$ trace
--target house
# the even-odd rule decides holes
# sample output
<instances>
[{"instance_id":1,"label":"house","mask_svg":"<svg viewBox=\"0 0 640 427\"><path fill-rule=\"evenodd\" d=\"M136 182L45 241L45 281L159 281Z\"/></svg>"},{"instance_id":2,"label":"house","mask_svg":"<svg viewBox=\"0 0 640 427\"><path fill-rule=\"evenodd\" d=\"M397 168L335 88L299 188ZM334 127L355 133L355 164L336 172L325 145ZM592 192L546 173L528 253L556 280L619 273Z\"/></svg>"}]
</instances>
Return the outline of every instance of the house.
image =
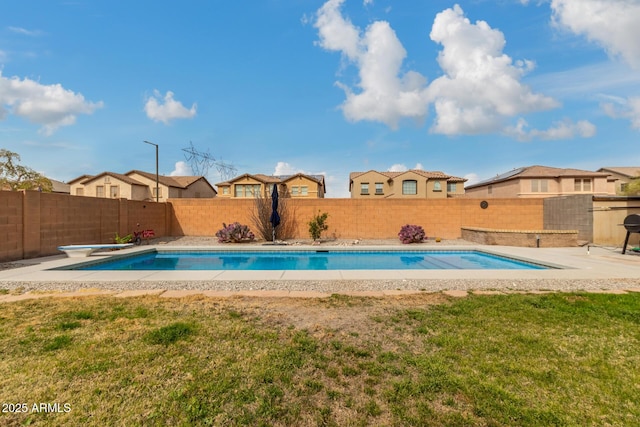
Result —
<instances>
[{"instance_id":1,"label":"house","mask_svg":"<svg viewBox=\"0 0 640 427\"><path fill-rule=\"evenodd\" d=\"M465 178L454 177L439 171L427 171L415 169L401 172L384 172L372 170L365 172L350 172L349 190L352 198L443 198L459 196L463 195Z\"/></svg>"},{"instance_id":2,"label":"house","mask_svg":"<svg viewBox=\"0 0 640 427\"><path fill-rule=\"evenodd\" d=\"M325 183L323 175L312 175L300 173L292 175L278 175L250 174L246 173L227 181L216 184L218 188L218 197L229 198L237 198L268 197L272 193L273 185L277 184L281 186L279 190L282 197L303 198L324 198L325 192Z\"/></svg>"},{"instance_id":3,"label":"house","mask_svg":"<svg viewBox=\"0 0 640 427\"><path fill-rule=\"evenodd\" d=\"M465 187L465 196L477 198L539 198L581 194L608 195L615 195L615 178L611 178L609 173L597 172L575 169L566 169L535 165L515 169L484 181L474 184Z\"/></svg>"},{"instance_id":4,"label":"house","mask_svg":"<svg viewBox=\"0 0 640 427\"><path fill-rule=\"evenodd\" d=\"M598 169L598 172L608 173L611 177L616 179L615 186L615 193L619 195L623 195L625 193L627 185L633 180L640 179L640 166L635 167L605 167Z\"/></svg>"},{"instance_id":5,"label":"house","mask_svg":"<svg viewBox=\"0 0 640 427\"><path fill-rule=\"evenodd\" d=\"M123 174L108 172L103 172L97 175L84 175L69 181L71 195L112 198L124 198L132 200L141 200L156 201L156 174L135 170ZM158 175L159 201L163 202L170 198L212 198L216 196L216 191L204 176L170 176Z\"/></svg>"}]
</instances>

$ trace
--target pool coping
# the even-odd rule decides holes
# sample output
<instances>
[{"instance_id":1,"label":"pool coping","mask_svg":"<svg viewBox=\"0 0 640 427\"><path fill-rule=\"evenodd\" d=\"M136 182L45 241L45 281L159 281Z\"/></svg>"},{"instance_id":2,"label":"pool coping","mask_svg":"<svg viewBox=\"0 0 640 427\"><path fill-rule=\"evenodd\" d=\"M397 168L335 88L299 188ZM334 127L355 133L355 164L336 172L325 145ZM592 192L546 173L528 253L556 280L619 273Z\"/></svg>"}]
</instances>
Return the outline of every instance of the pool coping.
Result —
<instances>
[{"instance_id":1,"label":"pool coping","mask_svg":"<svg viewBox=\"0 0 640 427\"><path fill-rule=\"evenodd\" d=\"M243 271L220 270L214 271L155 271L50 270L84 262L84 259L70 258L61 255L23 261L37 264L18 268L0 271L0 285L39 284L55 287L56 283L70 283L77 287L93 283L136 282L142 284L204 282L213 283L243 281L254 283L266 282L313 281L392 281L400 283L408 281L467 280L489 281L494 280L601 280L605 285L608 280L640 281L640 255L623 255L618 251L598 247L550 248L528 248L500 246L472 245L435 246L414 248L403 245L324 247L309 245L277 246L277 251L324 250L338 251L369 250L414 250L419 251L438 250L473 250L562 268L543 270L265 270ZM99 252L87 257L92 260L131 255L152 250L261 251L272 251L275 246L173 246L154 245L104 253Z\"/></svg>"}]
</instances>

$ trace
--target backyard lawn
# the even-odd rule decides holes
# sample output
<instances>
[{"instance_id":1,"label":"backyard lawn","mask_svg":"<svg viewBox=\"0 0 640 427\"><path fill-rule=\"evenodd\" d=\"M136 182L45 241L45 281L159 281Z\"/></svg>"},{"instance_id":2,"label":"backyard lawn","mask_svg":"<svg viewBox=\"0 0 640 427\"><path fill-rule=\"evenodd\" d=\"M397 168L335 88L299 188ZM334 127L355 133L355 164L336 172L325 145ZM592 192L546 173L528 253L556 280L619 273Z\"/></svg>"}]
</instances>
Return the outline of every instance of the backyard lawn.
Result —
<instances>
[{"instance_id":1,"label":"backyard lawn","mask_svg":"<svg viewBox=\"0 0 640 427\"><path fill-rule=\"evenodd\" d=\"M88 297L74 299L52 298L0 304L0 425L130 426L143 425L190 425L361 426L374 425L457 426L640 425L640 294L617 295L566 293L539 295L477 295L454 300L442 294L422 293L414 296L371 298L337 296L323 299L251 298L210 299L194 297L189 299Z\"/></svg>"}]
</instances>

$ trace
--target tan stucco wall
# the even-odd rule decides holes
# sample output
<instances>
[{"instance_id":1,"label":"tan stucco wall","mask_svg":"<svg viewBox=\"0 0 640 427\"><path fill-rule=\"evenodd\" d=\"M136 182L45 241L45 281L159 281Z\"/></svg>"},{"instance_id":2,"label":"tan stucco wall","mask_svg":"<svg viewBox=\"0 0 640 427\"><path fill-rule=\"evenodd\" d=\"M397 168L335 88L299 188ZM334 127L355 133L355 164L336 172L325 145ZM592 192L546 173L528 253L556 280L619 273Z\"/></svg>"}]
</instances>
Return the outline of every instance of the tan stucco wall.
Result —
<instances>
[{"instance_id":1,"label":"tan stucco wall","mask_svg":"<svg viewBox=\"0 0 640 427\"><path fill-rule=\"evenodd\" d=\"M366 199L381 198L430 199L444 199L448 197L447 188L447 181L444 179L429 179L410 171L400 175L391 180L386 176L374 171L370 171L353 179L351 190L351 198L361 198ZM415 180L417 183L417 191L415 195L408 195L402 194L402 183L406 180ZM460 195L464 194L464 183L457 183L456 192L450 195ZM369 194L365 195L361 194L361 183L369 183ZM383 194L376 194L375 187L375 183L383 183ZM440 182L441 191L434 191L436 181Z\"/></svg>"},{"instance_id":2,"label":"tan stucco wall","mask_svg":"<svg viewBox=\"0 0 640 427\"><path fill-rule=\"evenodd\" d=\"M97 197L96 192L98 186L104 186L104 198L111 198L111 187L113 186L118 187L119 194L117 198L133 199L134 191L131 184L124 182L112 176L103 176L105 177L100 177L87 183L86 185L74 184L71 187L71 194L76 196L77 188L84 188L84 196L89 197Z\"/></svg>"},{"instance_id":3,"label":"tan stucco wall","mask_svg":"<svg viewBox=\"0 0 640 427\"><path fill-rule=\"evenodd\" d=\"M305 177L299 176L295 176L282 183L286 186L287 192L292 198L323 198L324 194L320 190L320 186L317 182ZM306 186L308 190L308 194L304 196L300 194L300 187ZM298 187L298 192L297 196L292 196L292 187Z\"/></svg>"},{"instance_id":4,"label":"tan stucco wall","mask_svg":"<svg viewBox=\"0 0 640 427\"><path fill-rule=\"evenodd\" d=\"M607 178L591 178L592 182L592 191L588 192L579 191L575 191L575 177L567 177L565 178L522 178L491 184L492 188L492 193L488 194L488 186L484 186L476 188L467 189L465 194L467 197L480 198L510 198L514 197L525 198L537 198L554 197L564 195L586 194L609 195L613 195L613 185L607 182ZM532 180L547 180L547 191L532 192Z\"/></svg>"}]
</instances>

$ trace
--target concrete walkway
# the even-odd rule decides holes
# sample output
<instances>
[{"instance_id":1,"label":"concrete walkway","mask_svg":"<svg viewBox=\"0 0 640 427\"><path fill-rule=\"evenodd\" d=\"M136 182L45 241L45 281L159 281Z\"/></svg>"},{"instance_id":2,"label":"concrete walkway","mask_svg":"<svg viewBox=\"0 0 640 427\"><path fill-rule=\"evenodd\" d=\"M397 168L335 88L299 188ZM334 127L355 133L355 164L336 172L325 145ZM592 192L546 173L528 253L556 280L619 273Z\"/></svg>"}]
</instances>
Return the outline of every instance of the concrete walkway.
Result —
<instances>
[{"instance_id":1,"label":"concrete walkway","mask_svg":"<svg viewBox=\"0 0 640 427\"><path fill-rule=\"evenodd\" d=\"M38 289L37 293L17 295L0 294L0 301L10 301L20 298L45 296L44 291L64 289L55 295L67 297L102 294L118 296L156 294L165 297L199 294L212 297L253 296L326 297L333 293L342 293L372 296L382 296L436 289L427 286L406 290L405 282L430 284L439 281L446 283L458 280L485 282L498 281L535 281L540 284L539 289L549 289L544 286L545 281L597 281L599 290L636 291L640 286L640 255L632 252L622 255L620 249L615 250L597 247L553 248L528 248L497 246L428 246L416 248L404 245L397 246L329 248L333 250L467 250L477 250L558 267L545 270L302 270L244 271L221 270L217 271L100 271L54 270L83 262L148 251L154 247L135 248L122 251L95 254L85 259L68 258L63 255L22 261L28 266L0 271L0 289ZM337 282L368 281L367 290L333 291L328 292L289 286L296 282L332 283ZM186 247L156 248L175 250L230 250L225 248L203 247ZM222 282L246 284L246 288L221 289ZM239 250L272 250L272 247L238 247ZM297 246L277 249L314 250L318 247ZM118 288L118 283L136 283L123 292ZM198 289L183 291L191 281L199 283ZM271 283L269 290L260 290L262 281ZM376 287L376 283L387 282L387 287ZM617 286L607 286L615 281Z\"/></svg>"}]
</instances>

